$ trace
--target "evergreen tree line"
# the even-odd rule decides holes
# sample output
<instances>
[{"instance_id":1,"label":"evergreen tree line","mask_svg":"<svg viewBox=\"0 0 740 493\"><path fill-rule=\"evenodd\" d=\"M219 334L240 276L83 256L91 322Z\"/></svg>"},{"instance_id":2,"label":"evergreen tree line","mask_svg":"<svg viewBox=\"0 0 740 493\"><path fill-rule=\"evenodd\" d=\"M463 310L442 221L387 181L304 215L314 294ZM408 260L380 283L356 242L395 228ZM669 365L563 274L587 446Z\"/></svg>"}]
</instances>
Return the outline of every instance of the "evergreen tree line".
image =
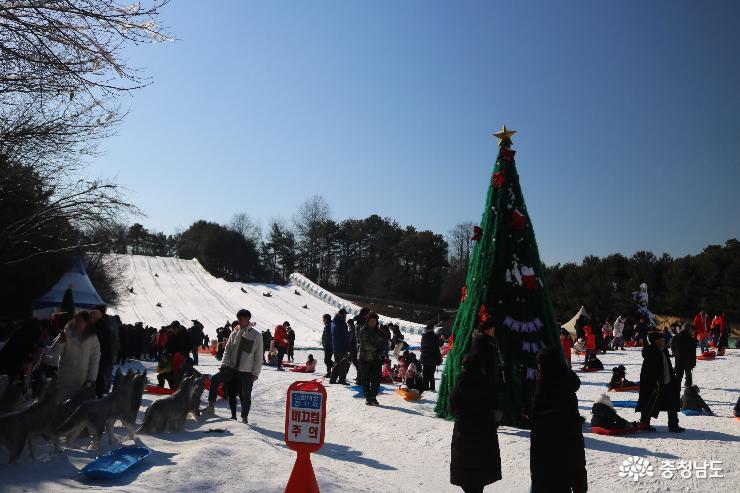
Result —
<instances>
[{"instance_id":1,"label":"evergreen tree line","mask_svg":"<svg viewBox=\"0 0 740 493\"><path fill-rule=\"evenodd\" d=\"M664 253L659 257L648 251L639 251L629 258L619 253L604 257L588 256L579 264L573 263L558 264L546 268L546 278L557 317L563 322L569 320L582 305L599 320L620 315L633 316L636 311L632 295L644 281L648 286L649 308L653 313L687 318L692 317L702 308L712 315L724 310L731 321L740 321L740 243L735 239L730 239L723 245L709 245L699 254L676 258Z\"/></svg>"}]
</instances>

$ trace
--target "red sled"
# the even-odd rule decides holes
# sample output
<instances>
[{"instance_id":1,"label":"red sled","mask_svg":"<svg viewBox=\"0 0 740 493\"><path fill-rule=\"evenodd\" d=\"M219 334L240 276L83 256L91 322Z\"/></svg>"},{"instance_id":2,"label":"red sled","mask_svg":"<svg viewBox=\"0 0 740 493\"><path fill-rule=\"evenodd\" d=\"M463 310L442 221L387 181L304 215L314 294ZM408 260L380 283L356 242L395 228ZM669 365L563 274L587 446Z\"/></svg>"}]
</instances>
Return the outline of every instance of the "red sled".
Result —
<instances>
[{"instance_id":1,"label":"red sled","mask_svg":"<svg viewBox=\"0 0 740 493\"><path fill-rule=\"evenodd\" d=\"M174 394L175 390L168 388L161 387L153 385L146 385L144 392L148 394L161 395L169 395Z\"/></svg>"},{"instance_id":2,"label":"red sled","mask_svg":"<svg viewBox=\"0 0 740 493\"><path fill-rule=\"evenodd\" d=\"M641 424L636 426L631 426L626 428L616 429L609 429L598 427L591 426L591 429L593 433L601 435L609 435L611 436L628 434L638 432L642 430Z\"/></svg>"},{"instance_id":3,"label":"red sled","mask_svg":"<svg viewBox=\"0 0 740 493\"><path fill-rule=\"evenodd\" d=\"M602 371L602 369L594 368L586 368L584 367L580 369L582 370L580 371L585 372L595 372Z\"/></svg>"},{"instance_id":4,"label":"red sled","mask_svg":"<svg viewBox=\"0 0 740 493\"><path fill-rule=\"evenodd\" d=\"M633 391L637 391L641 390L639 385L634 385L636 386L629 386L618 388L610 388L609 391L612 392L622 392Z\"/></svg>"},{"instance_id":5,"label":"red sled","mask_svg":"<svg viewBox=\"0 0 740 493\"><path fill-rule=\"evenodd\" d=\"M715 351L707 351L696 357L698 358L696 359L703 360L711 360L715 358L717 354Z\"/></svg>"}]
</instances>

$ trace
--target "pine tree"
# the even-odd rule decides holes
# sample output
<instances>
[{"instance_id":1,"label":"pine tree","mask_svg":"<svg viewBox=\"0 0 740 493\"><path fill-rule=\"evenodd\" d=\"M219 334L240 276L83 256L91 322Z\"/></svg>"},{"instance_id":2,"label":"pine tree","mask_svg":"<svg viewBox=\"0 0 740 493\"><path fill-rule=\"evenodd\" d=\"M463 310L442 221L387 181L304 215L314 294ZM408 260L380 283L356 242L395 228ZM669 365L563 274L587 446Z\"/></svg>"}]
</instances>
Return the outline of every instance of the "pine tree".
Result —
<instances>
[{"instance_id":1,"label":"pine tree","mask_svg":"<svg viewBox=\"0 0 740 493\"><path fill-rule=\"evenodd\" d=\"M515 133L504 126L502 131L494 134L499 140L499 149L480 225L474 229L474 243L467 276L453 330L454 345L448 356L442 378L436 410L439 417L451 418L447 406L450 393L460 371L462 358L470 350L473 332L484 321L491 319L496 327L496 336L504 361L505 389L503 399L503 424L522 427L526 425L537 373L536 354L544 345L560 347L559 334L546 284L533 229L522 194L516 169L511 137Z\"/></svg>"}]
</instances>

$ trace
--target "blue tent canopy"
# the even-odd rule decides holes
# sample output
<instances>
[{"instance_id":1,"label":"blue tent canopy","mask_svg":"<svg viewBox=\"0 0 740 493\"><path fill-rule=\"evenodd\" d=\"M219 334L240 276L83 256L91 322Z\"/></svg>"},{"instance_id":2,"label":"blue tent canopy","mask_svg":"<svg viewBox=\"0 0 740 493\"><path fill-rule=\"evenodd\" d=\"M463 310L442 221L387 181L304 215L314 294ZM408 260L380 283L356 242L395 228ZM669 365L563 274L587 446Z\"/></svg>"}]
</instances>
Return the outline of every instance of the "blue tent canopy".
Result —
<instances>
[{"instance_id":1,"label":"blue tent canopy","mask_svg":"<svg viewBox=\"0 0 740 493\"><path fill-rule=\"evenodd\" d=\"M33 302L32 306L34 310L46 308L54 308L61 307L63 297L67 289L71 288L75 307L88 309L105 304L93 286L87 274L83 262L78 256L73 262L71 267L48 292Z\"/></svg>"}]
</instances>

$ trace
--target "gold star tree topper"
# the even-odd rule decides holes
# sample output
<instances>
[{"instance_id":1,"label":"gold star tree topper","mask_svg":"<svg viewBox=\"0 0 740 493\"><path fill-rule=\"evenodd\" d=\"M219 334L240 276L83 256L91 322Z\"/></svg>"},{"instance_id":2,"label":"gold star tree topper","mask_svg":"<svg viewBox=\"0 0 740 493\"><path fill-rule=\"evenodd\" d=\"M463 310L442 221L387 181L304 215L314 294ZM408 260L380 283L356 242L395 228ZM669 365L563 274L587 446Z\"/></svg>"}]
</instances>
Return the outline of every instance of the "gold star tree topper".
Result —
<instances>
[{"instance_id":1,"label":"gold star tree topper","mask_svg":"<svg viewBox=\"0 0 740 493\"><path fill-rule=\"evenodd\" d=\"M493 135L499 139L498 147L504 146L508 147L512 144L511 137L517 132L513 130L508 130L506 126L502 125L502 130L493 134Z\"/></svg>"}]
</instances>

